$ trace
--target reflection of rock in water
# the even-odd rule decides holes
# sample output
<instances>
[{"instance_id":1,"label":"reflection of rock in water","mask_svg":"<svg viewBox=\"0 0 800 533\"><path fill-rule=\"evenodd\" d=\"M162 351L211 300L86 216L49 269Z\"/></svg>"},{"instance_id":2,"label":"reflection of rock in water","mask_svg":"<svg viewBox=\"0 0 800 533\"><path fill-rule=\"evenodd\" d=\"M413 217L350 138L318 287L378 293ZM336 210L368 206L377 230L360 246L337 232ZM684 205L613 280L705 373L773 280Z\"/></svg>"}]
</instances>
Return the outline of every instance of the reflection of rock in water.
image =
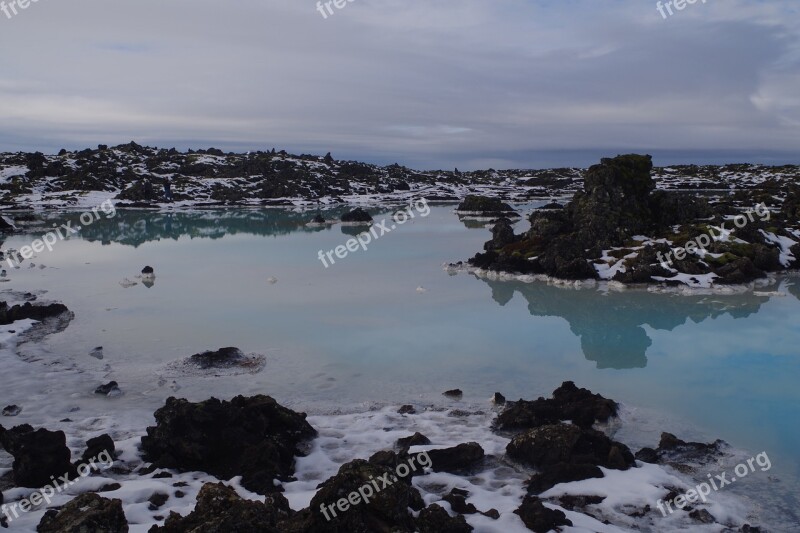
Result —
<instances>
[{"instance_id":1,"label":"reflection of rock in water","mask_svg":"<svg viewBox=\"0 0 800 533\"><path fill-rule=\"evenodd\" d=\"M597 363L597 367L619 369L644 368L647 363L646 351L653 343L642 326L646 325L654 329L670 331L690 320L698 324L707 319L728 315L735 319L744 318L756 313L770 298L749 293L730 295L686 295L663 294L633 289L603 293L596 290L571 290L541 283L525 283L514 281L496 281L479 278L491 287L493 300L502 306L507 305L518 291L527 301L530 314L534 316L558 316L568 321L572 332L581 339L582 350L586 359ZM790 293L800 298L800 283L792 279L786 283ZM761 289L765 292L777 290L777 284Z\"/></svg>"},{"instance_id":2,"label":"reflection of rock in water","mask_svg":"<svg viewBox=\"0 0 800 533\"><path fill-rule=\"evenodd\" d=\"M270 209L258 210L202 210L182 212L163 212L148 210L118 209L115 218L106 218L102 216L91 224L82 227L80 238L92 242L99 241L104 244L117 243L137 247L147 242L166 239L176 240L181 237L218 239L227 235L246 234L265 236L287 235L296 232L309 232L326 231L327 227L313 227L306 226L309 216L307 212ZM42 217L44 227L59 226L70 221L73 227L79 224L79 213L43 213Z\"/></svg>"}]
</instances>

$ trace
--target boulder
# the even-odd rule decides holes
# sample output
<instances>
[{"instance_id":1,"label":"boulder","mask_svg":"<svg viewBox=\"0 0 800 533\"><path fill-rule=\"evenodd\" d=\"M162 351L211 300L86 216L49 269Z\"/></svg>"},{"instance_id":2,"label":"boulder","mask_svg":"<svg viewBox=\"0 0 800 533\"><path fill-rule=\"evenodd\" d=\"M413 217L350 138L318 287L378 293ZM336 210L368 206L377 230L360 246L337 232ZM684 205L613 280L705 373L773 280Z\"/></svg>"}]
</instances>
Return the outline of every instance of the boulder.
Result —
<instances>
[{"instance_id":1,"label":"boulder","mask_svg":"<svg viewBox=\"0 0 800 533\"><path fill-rule=\"evenodd\" d=\"M34 430L32 426L26 424L7 430L0 428L0 443L6 451L14 457L12 468L14 481L18 487L40 488L52 483L52 476L57 478L66 474L73 478L78 474L71 463L71 453L66 444L66 437L63 431L52 431L42 428Z\"/></svg>"},{"instance_id":2,"label":"boulder","mask_svg":"<svg viewBox=\"0 0 800 533\"><path fill-rule=\"evenodd\" d=\"M294 459L300 443L316 436L316 431L307 423L305 414L295 412L282 406L271 397L260 395L252 397L237 396L230 401L221 401L215 398L198 403L172 397L155 414L156 426L147 428L147 435L142 438L142 448L146 459L159 468L171 468L183 471L204 471L225 480L242 475L242 485L249 490L263 495L281 490L274 480L289 481L294 470Z\"/></svg>"},{"instance_id":3,"label":"boulder","mask_svg":"<svg viewBox=\"0 0 800 533\"><path fill-rule=\"evenodd\" d=\"M282 530L277 527L279 522L286 520L293 514L285 497L278 493L267 495L265 502L242 499L234 489L221 483L216 484L208 483L203 486L198 495L195 509L185 518L171 511L163 526L153 526L148 533L227 533L231 532L264 533L277 533Z\"/></svg>"},{"instance_id":4,"label":"boulder","mask_svg":"<svg viewBox=\"0 0 800 533\"><path fill-rule=\"evenodd\" d=\"M500 199L476 195L468 195L459 205L456 209L457 212L472 214L477 214L487 216L518 216L515 210L509 205L501 201Z\"/></svg>"},{"instance_id":5,"label":"boulder","mask_svg":"<svg viewBox=\"0 0 800 533\"><path fill-rule=\"evenodd\" d=\"M430 450L427 453L430 458L432 465L432 469L437 472L459 473L473 470L476 467L483 461L485 454L483 449L477 442L470 442L457 445L454 447Z\"/></svg>"},{"instance_id":6,"label":"boulder","mask_svg":"<svg viewBox=\"0 0 800 533\"><path fill-rule=\"evenodd\" d=\"M443 507L433 504L421 511L417 520L417 525L419 533L469 533L474 529L468 524L463 516L451 517Z\"/></svg>"},{"instance_id":7,"label":"boulder","mask_svg":"<svg viewBox=\"0 0 800 533\"><path fill-rule=\"evenodd\" d=\"M555 390L551 399L540 398L534 401L520 400L511 404L498 416L493 425L498 430L512 430L528 429L568 420L572 421L576 425L583 428L590 428L597 422L605 422L617 415L618 409L617 403L598 394L593 393L587 389L578 387L572 382L564 382L559 388Z\"/></svg>"},{"instance_id":8,"label":"boulder","mask_svg":"<svg viewBox=\"0 0 800 533\"><path fill-rule=\"evenodd\" d=\"M37 533L127 533L129 529L120 499L109 500L93 493L85 493L72 500L59 510L50 510L45 513L37 528Z\"/></svg>"},{"instance_id":9,"label":"boulder","mask_svg":"<svg viewBox=\"0 0 800 533\"><path fill-rule=\"evenodd\" d=\"M613 469L626 470L635 465L634 456L624 444L611 440L603 433L590 429L583 429L574 425L561 423L552 425L541 426L515 436L507 446L506 450L509 457L528 465L539 468L551 466L560 463L585 464L600 466Z\"/></svg>"},{"instance_id":10,"label":"boulder","mask_svg":"<svg viewBox=\"0 0 800 533\"><path fill-rule=\"evenodd\" d=\"M287 531L331 533L413 532L417 529L414 520L408 508L418 511L423 510L424 504L419 492L408 483L397 479L393 469L361 460L356 460L342 466L336 475L321 484L307 511L295 517Z\"/></svg>"},{"instance_id":11,"label":"boulder","mask_svg":"<svg viewBox=\"0 0 800 533\"><path fill-rule=\"evenodd\" d=\"M549 509L537 497L528 495L524 498L520 507L514 512L519 515L527 528L537 533L547 533L562 526L572 526L573 524L562 511Z\"/></svg>"}]
</instances>

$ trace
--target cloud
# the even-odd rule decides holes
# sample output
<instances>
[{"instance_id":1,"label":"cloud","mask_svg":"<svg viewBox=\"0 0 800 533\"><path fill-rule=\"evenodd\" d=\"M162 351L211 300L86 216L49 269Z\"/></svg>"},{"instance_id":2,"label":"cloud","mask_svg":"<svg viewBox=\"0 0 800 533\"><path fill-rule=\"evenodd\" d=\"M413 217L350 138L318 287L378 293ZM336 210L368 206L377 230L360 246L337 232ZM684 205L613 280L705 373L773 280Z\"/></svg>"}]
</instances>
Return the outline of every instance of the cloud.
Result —
<instances>
[{"instance_id":1,"label":"cloud","mask_svg":"<svg viewBox=\"0 0 800 533\"><path fill-rule=\"evenodd\" d=\"M498 0L355 0L324 20L312 0L241 0L231 4L198 0L122 3L72 0L68 3L42 0L11 19L0 18L0 135L1 149L46 150L130 141L181 148L213 145L231 149L285 148L300 152L333 152L335 156L419 166L468 168L482 161L504 162L511 166L537 166L543 157L563 165L579 164L574 154L609 150L684 153L686 159L712 154L794 157L800 136L798 9L790 1L729 0L695 4L663 21L653 2L620 0L614 2Z\"/></svg>"}]
</instances>

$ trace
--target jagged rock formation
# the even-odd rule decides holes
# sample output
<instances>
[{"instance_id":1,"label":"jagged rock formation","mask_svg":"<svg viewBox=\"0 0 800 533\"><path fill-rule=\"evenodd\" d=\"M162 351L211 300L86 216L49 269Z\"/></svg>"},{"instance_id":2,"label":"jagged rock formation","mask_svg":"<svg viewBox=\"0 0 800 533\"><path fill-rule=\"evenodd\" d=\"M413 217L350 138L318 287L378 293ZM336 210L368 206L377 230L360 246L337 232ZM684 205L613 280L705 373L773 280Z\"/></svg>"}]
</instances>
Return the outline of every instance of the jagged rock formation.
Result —
<instances>
[{"instance_id":1,"label":"jagged rock formation","mask_svg":"<svg viewBox=\"0 0 800 533\"><path fill-rule=\"evenodd\" d=\"M493 231L493 239L485 244L486 252L477 254L469 263L481 269L526 274L543 274L562 279L611 279L625 283L643 283L663 281L702 286L712 282L729 284L744 283L764 276L765 272L782 270L794 266L800 256L793 253L799 251L800 231L795 226L798 220L790 218L795 212L796 192L787 193L783 209L774 218L766 205L746 204L756 198L742 194L734 205L729 201L716 201L713 205L698 196L655 190L650 156L625 155L603 161L587 170L583 191L578 191L563 210L536 211L530 218L531 229L523 236L510 235L508 222L499 221ZM750 211L736 210L739 206L750 207Z\"/></svg>"}]
</instances>

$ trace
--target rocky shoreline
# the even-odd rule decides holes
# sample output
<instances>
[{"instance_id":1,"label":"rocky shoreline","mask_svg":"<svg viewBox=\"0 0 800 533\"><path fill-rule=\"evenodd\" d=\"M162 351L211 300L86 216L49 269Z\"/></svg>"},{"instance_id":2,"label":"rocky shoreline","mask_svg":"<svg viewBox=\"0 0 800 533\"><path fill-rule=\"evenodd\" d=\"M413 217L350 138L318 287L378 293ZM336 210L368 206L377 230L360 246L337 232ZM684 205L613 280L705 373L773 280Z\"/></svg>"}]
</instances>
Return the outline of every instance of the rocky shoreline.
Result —
<instances>
[{"instance_id":1,"label":"rocky shoreline","mask_svg":"<svg viewBox=\"0 0 800 533\"><path fill-rule=\"evenodd\" d=\"M93 437L81 445L67 433L24 424L8 428L0 426L0 445L14 459L9 472L0 479L12 529L21 503L57 479L78 480L82 464L104 453L115 459L112 467L80 480L79 489L57 503L40 506L37 532L125 532L151 522L148 532L220 533L230 531L301 532L469 532L488 524L543 532L575 526L601 528L603 524L626 529L634 523L657 528L664 518L647 498L621 504L605 501L614 484L596 494L579 483L628 476L632 484L644 475L649 492L665 502L674 502L702 469L730 454L722 441L709 444L685 442L666 432L658 444L635 452L613 437L621 425L619 403L565 381L549 398L508 402L498 392L488 413L410 405L364 414L362 422L372 420L374 432L397 426L373 452L326 466L332 475L319 477L318 455L335 444L345 452L349 435L315 426L321 420L285 407L267 395L195 402L172 397L154 413L155 423L143 433L117 442L108 433ZM755 532L761 529L727 516L715 518L715 508L697 502L669 517L671 528L678 522L689 528L717 527L727 531ZM432 434L430 418L462 422L462 441L444 442ZM517 489L505 490L499 485L491 499L482 494L481 478L492 479L505 470L522 480ZM242 355L237 349L228 348L194 355L202 364L229 365ZM44 318L70 312L61 306L31 304L13 308ZM369 500L355 503L351 496L379 479L388 480ZM400 466L416 462L425 467L401 473ZM454 402L460 401L461 390L444 393ZM471 441L467 427L487 435Z\"/></svg>"},{"instance_id":2,"label":"rocky shoreline","mask_svg":"<svg viewBox=\"0 0 800 533\"><path fill-rule=\"evenodd\" d=\"M461 202L468 196L497 198L506 203L518 204L541 200L568 198L580 190L589 171L579 168L484 170L467 171L451 170L418 171L398 164L380 166L353 161L340 161L330 155L296 155L274 149L247 153L226 153L214 148L183 152L131 144L74 151L61 150L58 154L26 153L0 153L0 211L92 208L107 200L113 200L119 208L160 208L244 206L306 206L348 204L373 205L423 197L430 202ZM797 180L800 175L800 166L728 165L678 165L653 169L653 178L659 190L689 192L711 196L742 192L761 192L769 201L769 193ZM168 182L171 188L168 196L165 187Z\"/></svg>"},{"instance_id":3,"label":"rocky shoreline","mask_svg":"<svg viewBox=\"0 0 800 533\"><path fill-rule=\"evenodd\" d=\"M658 190L651 174L653 169L650 156L628 155L604 160L587 170L584 185L562 209L552 208L535 211L529 218L531 229L517 236L508 217L500 217L492 229L492 239L467 264L477 270L568 281L601 280L627 284L656 284L707 289L717 285L728 286L740 285L767 278L769 274L797 269L800 264L800 222L798 218L800 187L791 182L762 184L763 189L754 189L708 200L696 195ZM450 268L462 268L464 263L455 263Z\"/></svg>"}]
</instances>

